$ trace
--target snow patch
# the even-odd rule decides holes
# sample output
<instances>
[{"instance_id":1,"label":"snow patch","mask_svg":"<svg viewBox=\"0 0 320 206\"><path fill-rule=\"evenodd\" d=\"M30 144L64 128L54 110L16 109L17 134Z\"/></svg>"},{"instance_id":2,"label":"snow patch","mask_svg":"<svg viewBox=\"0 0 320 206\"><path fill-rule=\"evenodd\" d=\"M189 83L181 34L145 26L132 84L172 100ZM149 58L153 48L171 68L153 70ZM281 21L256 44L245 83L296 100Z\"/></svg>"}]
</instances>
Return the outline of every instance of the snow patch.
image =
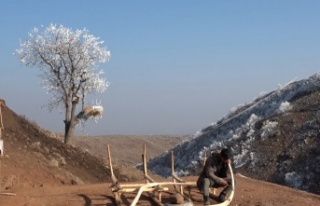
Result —
<instances>
[{"instance_id":1,"label":"snow patch","mask_svg":"<svg viewBox=\"0 0 320 206\"><path fill-rule=\"evenodd\" d=\"M278 127L278 122L272 121L267 120L264 124L262 128L261 139L264 140L269 137L275 135L277 132L276 128Z\"/></svg>"},{"instance_id":2,"label":"snow patch","mask_svg":"<svg viewBox=\"0 0 320 206\"><path fill-rule=\"evenodd\" d=\"M296 188L300 188L302 184L303 179L302 176L301 176L295 172L290 172L286 174L285 175L285 180L286 184L292 187Z\"/></svg>"},{"instance_id":3,"label":"snow patch","mask_svg":"<svg viewBox=\"0 0 320 206\"><path fill-rule=\"evenodd\" d=\"M280 105L278 110L283 113L284 112L291 110L292 108L291 104L289 102L285 101L286 102L282 102L281 105Z\"/></svg>"}]
</instances>

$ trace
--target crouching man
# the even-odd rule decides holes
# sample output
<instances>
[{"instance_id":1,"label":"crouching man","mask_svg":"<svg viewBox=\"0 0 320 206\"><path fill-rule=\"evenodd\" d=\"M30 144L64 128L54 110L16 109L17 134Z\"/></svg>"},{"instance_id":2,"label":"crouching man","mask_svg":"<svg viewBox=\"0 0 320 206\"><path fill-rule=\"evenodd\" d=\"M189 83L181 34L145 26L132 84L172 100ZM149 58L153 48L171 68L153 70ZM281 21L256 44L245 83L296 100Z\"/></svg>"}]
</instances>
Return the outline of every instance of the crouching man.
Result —
<instances>
[{"instance_id":1,"label":"crouching man","mask_svg":"<svg viewBox=\"0 0 320 206\"><path fill-rule=\"evenodd\" d=\"M219 202L224 202L228 194L232 189L232 179L227 177L228 168L228 164L231 164L231 154L228 148L224 148L218 153L212 153L208 158L205 163L205 165L197 181L197 186L203 194L204 205L210 205L209 192L210 187L216 188L220 187L224 187L218 198Z\"/></svg>"}]
</instances>

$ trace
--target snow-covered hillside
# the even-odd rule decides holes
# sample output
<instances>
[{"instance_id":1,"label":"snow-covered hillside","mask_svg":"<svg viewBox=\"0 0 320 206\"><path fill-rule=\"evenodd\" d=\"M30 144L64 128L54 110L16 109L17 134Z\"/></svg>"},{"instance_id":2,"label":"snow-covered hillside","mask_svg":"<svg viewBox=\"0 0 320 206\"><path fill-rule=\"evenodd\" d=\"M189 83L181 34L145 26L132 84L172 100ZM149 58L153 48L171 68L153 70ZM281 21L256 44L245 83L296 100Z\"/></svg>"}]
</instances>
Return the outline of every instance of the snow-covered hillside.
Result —
<instances>
[{"instance_id":1,"label":"snow-covered hillside","mask_svg":"<svg viewBox=\"0 0 320 206\"><path fill-rule=\"evenodd\" d=\"M286 145L281 143L286 135L282 133L282 127L286 126L290 129L293 123L287 123L295 117L285 118L307 108L295 106L294 102L320 90L320 72L308 78L290 83L274 91L257 98L251 103L238 108L217 122L212 124L191 136L185 141L172 149L175 157L175 171L180 176L197 173L199 166L203 161L204 153L208 154L212 151L227 147L231 148L234 156L233 160L235 168L242 172L243 171L252 176L289 185L290 186L306 190L313 190L311 192L320 193L320 189L314 191L313 186L306 186L299 183L305 179L298 171L288 171L282 168L295 168L284 164L290 164L289 160L294 161L297 157L291 153L291 148L287 148L279 149L275 143ZM170 156L171 150L157 157L153 158L148 163L148 168L152 171L160 175L167 177L171 176ZM305 130L306 134L318 129L313 122L318 121L317 115L306 119L299 127L299 132L309 124L314 126L309 130ZM310 102L301 105L314 108L317 104ZM320 146L318 134L313 134L312 138ZM263 170L263 168L269 168L265 174L255 174ZM320 158L320 152L316 147L315 158ZM320 167L315 169L317 170L314 175L320 176ZM299 138L305 141L306 135L300 135ZM294 138L292 145L296 143L298 139ZM280 176L274 176L278 172Z\"/></svg>"}]
</instances>

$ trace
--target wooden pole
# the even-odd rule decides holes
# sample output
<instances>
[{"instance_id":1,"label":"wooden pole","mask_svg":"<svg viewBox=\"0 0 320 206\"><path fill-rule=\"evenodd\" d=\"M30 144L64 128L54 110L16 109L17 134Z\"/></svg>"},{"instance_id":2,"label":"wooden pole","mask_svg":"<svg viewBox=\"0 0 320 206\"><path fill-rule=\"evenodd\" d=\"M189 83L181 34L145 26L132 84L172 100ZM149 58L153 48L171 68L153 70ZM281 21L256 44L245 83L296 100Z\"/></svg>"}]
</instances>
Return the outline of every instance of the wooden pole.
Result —
<instances>
[{"instance_id":1,"label":"wooden pole","mask_svg":"<svg viewBox=\"0 0 320 206\"><path fill-rule=\"evenodd\" d=\"M1 169L2 164L3 148L2 132L3 128L4 130L3 124L2 113L1 109L3 105L4 104L2 100L0 98L0 188L2 191L2 176L1 172L3 171L1 171L2 167Z\"/></svg>"},{"instance_id":2,"label":"wooden pole","mask_svg":"<svg viewBox=\"0 0 320 206\"><path fill-rule=\"evenodd\" d=\"M3 122L1 109L2 107L2 103L0 98L0 139L2 139L2 130L4 130Z\"/></svg>"}]
</instances>

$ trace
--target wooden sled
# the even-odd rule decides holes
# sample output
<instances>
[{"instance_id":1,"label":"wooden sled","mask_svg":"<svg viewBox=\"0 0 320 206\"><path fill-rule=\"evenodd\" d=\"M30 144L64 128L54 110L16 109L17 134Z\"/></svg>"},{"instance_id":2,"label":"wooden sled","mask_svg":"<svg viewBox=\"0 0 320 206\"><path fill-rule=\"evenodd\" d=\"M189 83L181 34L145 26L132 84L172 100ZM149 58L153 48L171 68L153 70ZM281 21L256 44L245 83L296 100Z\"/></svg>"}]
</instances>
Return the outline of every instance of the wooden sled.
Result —
<instances>
[{"instance_id":1,"label":"wooden sled","mask_svg":"<svg viewBox=\"0 0 320 206\"><path fill-rule=\"evenodd\" d=\"M144 176L146 183L127 183L123 184L118 181L114 174L113 169L109 145L107 145L108 147L109 168L110 168L112 183L110 186L114 195L116 203L117 206L121 205L121 200L120 198L123 193L129 193L136 192L137 194L130 206L135 206L137 203L140 197L143 192L147 192L147 193L152 200L158 205L163 205L161 202L162 192L167 191L168 191L168 188L161 185L159 185L149 176L147 172L146 159L146 147L144 144L144 154L142 155L143 161L143 168Z\"/></svg>"},{"instance_id":2,"label":"wooden sled","mask_svg":"<svg viewBox=\"0 0 320 206\"><path fill-rule=\"evenodd\" d=\"M147 172L146 151L146 144L144 144L142 157L144 178L147 183L120 183L115 176L113 170L110 148L108 143L107 147L108 151L109 166L112 182L110 186L114 195L117 206L121 206L121 198L120 198L123 193L136 193L134 200L130 204L130 206L135 206L138 202L142 194L142 193L146 192L153 201L159 206L168 206L173 205L178 206L193 205L191 195L191 189L197 188L196 182L187 182L180 178L175 174L174 167L174 159L173 152L171 152L171 157L172 181L168 182L157 182L150 177ZM181 195L186 202L175 204L164 204L161 202L162 198L162 192L169 191L169 188L166 186L173 186L176 194ZM213 204L213 206L228 206L231 202L233 198L234 194L234 178L232 169L231 165L228 165L231 174L232 182L232 190L225 202L217 204ZM186 188L188 190L188 194L184 193Z\"/></svg>"}]
</instances>

